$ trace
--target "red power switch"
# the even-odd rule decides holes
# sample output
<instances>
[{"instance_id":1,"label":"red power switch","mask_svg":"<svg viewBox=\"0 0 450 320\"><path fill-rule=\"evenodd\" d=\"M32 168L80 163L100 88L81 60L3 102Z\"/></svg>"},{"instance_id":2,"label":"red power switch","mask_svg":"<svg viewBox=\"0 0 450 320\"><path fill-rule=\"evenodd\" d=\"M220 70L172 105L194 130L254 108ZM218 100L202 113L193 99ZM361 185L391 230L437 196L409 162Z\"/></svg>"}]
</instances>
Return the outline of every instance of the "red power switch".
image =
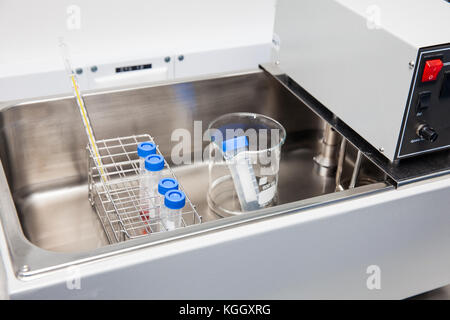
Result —
<instances>
[{"instance_id":1,"label":"red power switch","mask_svg":"<svg viewBox=\"0 0 450 320\"><path fill-rule=\"evenodd\" d=\"M422 82L427 82L436 80L439 73L443 67L443 63L442 60L438 59L433 59L435 60L430 60L426 61L424 70L422 78Z\"/></svg>"}]
</instances>

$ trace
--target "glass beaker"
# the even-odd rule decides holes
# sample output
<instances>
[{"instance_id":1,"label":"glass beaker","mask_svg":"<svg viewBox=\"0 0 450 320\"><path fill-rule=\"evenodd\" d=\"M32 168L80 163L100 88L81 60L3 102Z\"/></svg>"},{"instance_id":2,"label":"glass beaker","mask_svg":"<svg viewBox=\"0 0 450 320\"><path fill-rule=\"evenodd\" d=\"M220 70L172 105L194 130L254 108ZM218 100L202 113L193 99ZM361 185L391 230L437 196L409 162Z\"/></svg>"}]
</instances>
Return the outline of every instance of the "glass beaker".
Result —
<instances>
[{"instance_id":1,"label":"glass beaker","mask_svg":"<svg viewBox=\"0 0 450 320\"><path fill-rule=\"evenodd\" d=\"M286 138L286 131L280 123L266 116L252 113L230 113L222 116L211 122L208 128L208 133L211 140L209 147L209 188L207 198L209 207L220 216L230 216L271 206L276 204L276 199L281 148Z\"/></svg>"}]
</instances>

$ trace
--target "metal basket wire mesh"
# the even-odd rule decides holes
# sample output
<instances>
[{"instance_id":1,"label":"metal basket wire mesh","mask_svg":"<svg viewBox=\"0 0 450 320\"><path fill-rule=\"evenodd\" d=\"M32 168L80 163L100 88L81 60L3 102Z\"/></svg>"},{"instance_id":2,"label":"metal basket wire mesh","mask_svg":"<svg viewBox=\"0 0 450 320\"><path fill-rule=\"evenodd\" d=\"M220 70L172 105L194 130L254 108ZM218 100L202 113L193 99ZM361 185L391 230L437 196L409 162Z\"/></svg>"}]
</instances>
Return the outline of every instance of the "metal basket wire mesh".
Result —
<instances>
[{"instance_id":1,"label":"metal basket wire mesh","mask_svg":"<svg viewBox=\"0 0 450 320\"><path fill-rule=\"evenodd\" d=\"M140 189L140 183L142 178L139 173L140 169L139 160L137 153L137 145L142 142L149 141L154 142L152 136L144 134L96 141L103 169L103 179L100 173L102 172L94 158L94 153L91 147L87 146L88 154L88 171L89 199L101 222L110 243L114 243L149 235L153 233L167 231L168 227L166 221L158 215L149 216L149 212L160 212L162 200L162 196L152 197ZM201 218L186 193L186 204L179 214L182 227L201 223ZM166 161L161 177L176 177ZM156 151L160 154L159 147ZM184 191L181 185L180 189Z\"/></svg>"}]
</instances>

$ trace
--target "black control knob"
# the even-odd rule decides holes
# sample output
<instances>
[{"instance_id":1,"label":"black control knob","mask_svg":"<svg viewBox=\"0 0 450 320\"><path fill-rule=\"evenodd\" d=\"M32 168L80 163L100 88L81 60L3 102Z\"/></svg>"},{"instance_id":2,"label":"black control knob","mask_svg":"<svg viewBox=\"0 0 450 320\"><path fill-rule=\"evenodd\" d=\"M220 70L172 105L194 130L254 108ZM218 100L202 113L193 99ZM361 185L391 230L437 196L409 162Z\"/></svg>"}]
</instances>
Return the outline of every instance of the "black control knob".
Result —
<instances>
[{"instance_id":1,"label":"black control knob","mask_svg":"<svg viewBox=\"0 0 450 320\"><path fill-rule=\"evenodd\" d=\"M438 134L433 128L426 124L423 124L418 127L417 132L418 136L428 141L433 142L438 138Z\"/></svg>"}]
</instances>

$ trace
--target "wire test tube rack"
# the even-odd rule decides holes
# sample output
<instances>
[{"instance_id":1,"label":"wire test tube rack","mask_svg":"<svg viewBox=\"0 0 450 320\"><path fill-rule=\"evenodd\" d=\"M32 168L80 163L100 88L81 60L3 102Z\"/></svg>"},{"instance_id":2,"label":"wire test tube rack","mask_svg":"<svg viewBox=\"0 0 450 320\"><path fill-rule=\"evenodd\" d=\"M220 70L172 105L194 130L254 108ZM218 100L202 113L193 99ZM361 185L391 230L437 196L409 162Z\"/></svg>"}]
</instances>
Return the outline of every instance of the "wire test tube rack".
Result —
<instances>
[{"instance_id":1,"label":"wire test tube rack","mask_svg":"<svg viewBox=\"0 0 450 320\"><path fill-rule=\"evenodd\" d=\"M155 143L150 135L144 134L96 141L97 147L103 170L101 170L96 160L94 151L90 145L87 146L88 162L88 174L89 200L98 216L110 243L115 243L137 238L148 236L153 233L168 231L168 227L164 219L159 216L149 218L149 212L159 212L164 199L161 195L151 196L146 192L140 192L140 182L142 177L139 173L139 158L137 154L137 147L139 143L149 141ZM180 184L179 188L186 194L186 204L179 214L181 215L181 227L202 223L201 217ZM161 178L169 177L176 178L166 160ZM158 146L157 153L161 154Z\"/></svg>"}]
</instances>

